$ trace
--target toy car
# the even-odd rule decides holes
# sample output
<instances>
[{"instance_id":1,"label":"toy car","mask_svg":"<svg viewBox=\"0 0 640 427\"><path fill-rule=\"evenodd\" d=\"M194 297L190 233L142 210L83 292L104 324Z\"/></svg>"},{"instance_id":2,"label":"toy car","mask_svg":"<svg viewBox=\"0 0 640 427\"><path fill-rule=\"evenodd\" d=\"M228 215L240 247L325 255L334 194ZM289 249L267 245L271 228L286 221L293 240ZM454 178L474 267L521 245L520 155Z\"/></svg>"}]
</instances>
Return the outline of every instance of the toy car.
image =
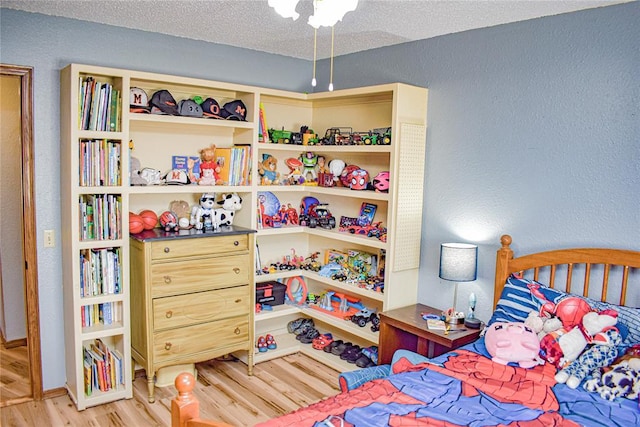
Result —
<instances>
[{"instance_id":1,"label":"toy car","mask_svg":"<svg viewBox=\"0 0 640 427\"><path fill-rule=\"evenodd\" d=\"M289 144L292 140L292 136L293 132L283 130L269 129L268 131L270 140L275 143L280 143Z\"/></svg>"},{"instance_id":2,"label":"toy car","mask_svg":"<svg viewBox=\"0 0 640 427\"><path fill-rule=\"evenodd\" d=\"M327 208L328 204L319 204L312 207L310 212L309 225L310 228L315 228L318 226L323 227L321 228L331 229L336 227L336 220Z\"/></svg>"},{"instance_id":3,"label":"toy car","mask_svg":"<svg viewBox=\"0 0 640 427\"><path fill-rule=\"evenodd\" d=\"M351 134L352 136L352 128L347 128L333 127L326 130L324 137L319 141L321 145L350 145L352 142Z\"/></svg>"},{"instance_id":4,"label":"toy car","mask_svg":"<svg viewBox=\"0 0 640 427\"><path fill-rule=\"evenodd\" d=\"M373 319L377 317L376 313L367 308L363 308L351 317L351 321L361 327L364 327L369 321L373 321Z\"/></svg>"}]
</instances>

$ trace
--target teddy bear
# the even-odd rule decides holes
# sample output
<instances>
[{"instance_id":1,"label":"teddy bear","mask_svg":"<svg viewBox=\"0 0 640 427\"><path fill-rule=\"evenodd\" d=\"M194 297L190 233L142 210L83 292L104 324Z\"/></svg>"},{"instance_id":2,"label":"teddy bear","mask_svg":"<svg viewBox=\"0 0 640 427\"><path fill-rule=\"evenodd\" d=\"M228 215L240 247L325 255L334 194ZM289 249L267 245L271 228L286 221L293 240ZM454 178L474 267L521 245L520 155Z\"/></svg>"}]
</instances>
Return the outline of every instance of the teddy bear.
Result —
<instances>
[{"instance_id":1,"label":"teddy bear","mask_svg":"<svg viewBox=\"0 0 640 427\"><path fill-rule=\"evenodd\" d=\"M618 357L618 352L617 347L622 341L620 334L615 327L611 327L596 335L593 341L593 344L576 359L556 374L555 378L558 383L565 383L570 388L574 389L592 372L598 370L598 368L608 366Z\"/></svg>"},{"instance_id":2,"label":"teddy bear","mask_svg":"<svg viewBox=\"0 0 640 427\"><path fill-rule=\"evenodd\" d=\"M199 153L201 158L200 167L200 177L198 181L198 185L218 185L222 184L220 177L220 167L215 160L215 153L216 147L214 143L211 146L201 149Z\"/></svg>"},{"instance_id":3,"label":"teddy bear","mask_svg":"<svg viewBox=\"0 0 640 427\"><path fill-rule=\"evenodd\" d=\"M277 159L271 155L264 153L262 162L259 165L258 172L261 177L261 185L278 185L280 182L280 174L276 171L277 163Z\"/></svg>"},{"instance_id":4,"label":"teddy bear","mask_svg":"<svg viewBox=\"0 0 640 427\"><path fill-rule=\"evenodd\" d=\"M592 372L592 378L585 381L583 387L588 391L599 393L602 398L608 400L613 400L617 397L622 397L634 400L640 395L640 344L636 344L627 350L625 354L616 359L612 365L604 368L596 369Z\"/></svg>"},{"instance_id":5,"label":"teddy bear","mask_svg":"<svg viewBox=\"0 0 640 427\"><path fill-rule=\"evenodd\" d=\"M612 310L606 310L599 313L594 311L585 314L582 318L581 323L569 330L561 329L552 332L545 335L540 342L540 353L542 358L551 363L560 369L566 366L578 358L588 344L592 341L594 336L617 323L617 313Z\"/></svg>"}]
</instances>

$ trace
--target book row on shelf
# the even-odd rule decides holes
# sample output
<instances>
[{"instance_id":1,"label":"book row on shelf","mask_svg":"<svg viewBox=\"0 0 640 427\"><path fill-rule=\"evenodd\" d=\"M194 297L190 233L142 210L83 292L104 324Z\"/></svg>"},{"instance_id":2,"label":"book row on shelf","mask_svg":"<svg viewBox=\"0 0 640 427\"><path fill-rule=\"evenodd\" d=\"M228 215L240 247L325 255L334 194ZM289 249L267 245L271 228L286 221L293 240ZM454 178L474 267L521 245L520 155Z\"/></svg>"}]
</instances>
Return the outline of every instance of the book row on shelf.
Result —
<instances>
[{"instance_id":1,"label":"book row on shelf","mask_svg":"<svg viewBox=\"0 0 640 427\"><path fill-rule=\"evenodd\" d=\"M120 164L121 154L121 145L119 141L114 141L105 139L89 140L84 139L80 141L80 167L79 186L118 186L121 182Z\"/></svg>"},{"instance_id":2,"label":"book row on shelf","mask_svg":"<svg viewBox=\"0 0 640 427\"><path fill-rule=\"evenodd\" d=\"M216 185L228 185L233 186L246 185L250 185L251 159L251 147L248 145L237 145L232 147L214 147L213 150L209 149L213 153L213 158L208 159L192 156L177 155L172 157L172 169L183 171L189 178L191 183L195 184L208 178L206 171L211 170L215 178Z\"/></svg>"},{"instance_id":3,"label":"book row on shelf","mask_svg":"<svg viewBox=\"0 0 640 427\"><path fill-rule=\"evenodd\" d=\"M93 392L98 390L104 392L114 389L118 389L122 388L124 383L123 358L121 354L115 349L110 348L99 339L95 339L94 343L84 347L84 371L85 393L87 396L91 396Z\"/></svg>"},{"instance_id":4,"label":"book row on shelf","mask_svg":"<svg viewBox=\"0 0 640 427\"><path fill-rule=\"evenodd\" d=\"M92 304L81 306L81 311L82 327L89 327L97 325L111 325L122 320L121 305L117 302L104 302L106 303Z\"/></svg>"},{"instance_id":5,"label":"book row on shelf","mask_svg":"<svg viewBox=\"0 0 640 427\"><path fill-rule=\"evenodd\" d=\"M78 121L81 130L102 131L111 131L115 132L120 131L121 101L120 103L121 92L115 88L108 82L102 83L92 77L88 77L84 79L80 76L79 86L78 103L79 107L78 116Z\"/></svg>"},{"instance_id":6,"label":"book row on shelf","mask_svg":"<svg viewBox=\"0 0 640 427\"><path fill-rule=\"evenodd\" d=\"M116 240L121 238L122 222L122 204L120 195L107 194L99 195L89 194L91 195L81 195L79 199L80 219L80 240Z\"/></svg>"},{"instance_id":7,"label":"book row on shelf","mask_svg":"<svg viewBox=\"0 0 640 427\"><path fill-rule=\"evenodd\" d=\"M101 249L88 249L80 251L80 293L82 297L87 297L108 294L120 294L122 280L120 248L103 248Z\"/></svg>"}]
</instances>

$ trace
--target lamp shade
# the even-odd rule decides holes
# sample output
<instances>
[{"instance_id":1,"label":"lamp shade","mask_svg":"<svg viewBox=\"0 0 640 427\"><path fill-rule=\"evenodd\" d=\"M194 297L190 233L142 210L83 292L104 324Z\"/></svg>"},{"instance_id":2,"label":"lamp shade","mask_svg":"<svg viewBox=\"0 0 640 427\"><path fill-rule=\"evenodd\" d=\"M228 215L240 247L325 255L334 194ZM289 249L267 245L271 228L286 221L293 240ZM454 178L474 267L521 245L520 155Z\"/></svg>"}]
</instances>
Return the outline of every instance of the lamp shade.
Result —
<instances>
[{"instance_id":1,"label":"lamp shade","mask_svg":"<svg viewBox=\"0 0 640 427\"><path fill-rule=\"evenodd\" d=\"M441 243L439 277L445 280L460 282L474 281L477 277L477 245L461 243Z\"/></svg>"}]
</instances>

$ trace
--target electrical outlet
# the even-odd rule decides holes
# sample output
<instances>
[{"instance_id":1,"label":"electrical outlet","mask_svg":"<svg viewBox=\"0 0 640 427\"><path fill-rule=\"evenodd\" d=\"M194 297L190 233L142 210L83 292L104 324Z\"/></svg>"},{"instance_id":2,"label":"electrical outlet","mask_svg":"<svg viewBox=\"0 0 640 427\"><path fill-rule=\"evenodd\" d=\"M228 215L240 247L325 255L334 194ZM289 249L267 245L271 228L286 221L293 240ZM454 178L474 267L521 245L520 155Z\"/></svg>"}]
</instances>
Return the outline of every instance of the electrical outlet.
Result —
<instances>
[{"instance_id":1,"label":"electrical outlet","mask_svg":"<svg viewBox=\"0 0 640 427\"><path fill-rule=\"evenodd\" d=\"M55 237L54 230L44 230L44 246L47 247L55 247Z\"/></svg>"}]
</instances>

